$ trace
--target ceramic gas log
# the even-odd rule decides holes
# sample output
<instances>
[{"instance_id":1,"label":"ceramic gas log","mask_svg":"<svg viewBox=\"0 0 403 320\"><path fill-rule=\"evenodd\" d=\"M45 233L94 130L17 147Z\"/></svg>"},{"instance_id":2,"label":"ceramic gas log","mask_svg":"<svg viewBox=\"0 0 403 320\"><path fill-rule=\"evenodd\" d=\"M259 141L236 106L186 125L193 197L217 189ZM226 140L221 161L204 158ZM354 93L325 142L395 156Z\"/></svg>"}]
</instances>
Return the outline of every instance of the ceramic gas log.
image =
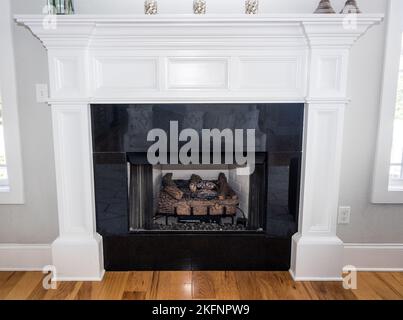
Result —
<instances>
[{"instance_id":1,"label":"ceramic gas log","mask_svg":"<svg viewBox=\"0 0 403 320\"><path fill-rule=\"evenodd\" d=\"M185 180L172 180L172 173L168 173L162 178L163 184L158 201L158 215L177 216L177 217L186 216L193 216L194 219L198 220L198 217L206 218L210 216L217 217L221 217L230 216L232 219L236 214L239 203L238 197L229 184L224 173L220 173L217 180L203 180L200 176L193 174L189 181Z\"/></svg>"}]
</instances>

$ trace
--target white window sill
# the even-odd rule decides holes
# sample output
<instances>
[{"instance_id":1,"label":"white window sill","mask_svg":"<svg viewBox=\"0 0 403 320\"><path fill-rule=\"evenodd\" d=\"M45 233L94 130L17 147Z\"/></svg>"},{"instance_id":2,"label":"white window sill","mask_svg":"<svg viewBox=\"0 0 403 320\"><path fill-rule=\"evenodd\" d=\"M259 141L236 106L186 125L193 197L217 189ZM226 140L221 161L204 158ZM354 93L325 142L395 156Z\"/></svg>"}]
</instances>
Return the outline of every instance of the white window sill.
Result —
<instances>
[{"instance_id":1,"label":"white window sill","mask_svg":"<svg viewBox=\"0 0 403 320\"><path fill-rule=\"evenodd\" d=\"M10 192L10 187L8 186L0 186L0 193L6 193Z\"/></svg>"},{"instance_id":2,"label":"white window sill","mask_svg":"<svg viewBox=\"0 0 403 320\"><path fill-rule=\"evenodd\" d=\"M389 192L403 192L403 186L392 186L394 187L389 187Z\"/></svg>"}]
</instances>

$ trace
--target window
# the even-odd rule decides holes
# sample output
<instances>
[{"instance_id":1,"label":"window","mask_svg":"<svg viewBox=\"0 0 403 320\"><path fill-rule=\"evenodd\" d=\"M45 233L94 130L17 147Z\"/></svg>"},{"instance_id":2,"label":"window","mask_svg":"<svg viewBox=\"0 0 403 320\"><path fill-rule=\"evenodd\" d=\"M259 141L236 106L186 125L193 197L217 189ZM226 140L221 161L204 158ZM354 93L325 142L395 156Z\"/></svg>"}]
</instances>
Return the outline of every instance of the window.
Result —
<instances>
[{"instance_id":1,"label":"window","mask_svg":"<svg viewBox=\"0 0 403 320\"><path fill-rule=\"evenodd\" d=\"M11 0L0 1L0 37L1 41L0 58L0 204L24 204L22 163L20 145L20 137L16 86L15 63L12 32L14 22L12 18L10 6Z\"/></svg>"},{"instance_id":2,"label":"window","mask_svg":"<svg viewBox=\"0 0 403 320\"><path fill-rule=\"evenodd\" d=\"M403 1L399 0L389 0L388 14L386 20L386 40L385 44L383 84L382 88L378 135L377 150L375 162L372 198L372 203L403 203Z\"/></svg>"},{"instance_id":3,"label":"window","mask_svg":"<svg viewBox=\"0 0 403 320\"><path fill-rule=\"evenodd\" d=\"M391 159L389 179L389 190L403 191L403 33L402 35L402 43L400 59L400 64L398 80L398 86L396 104L396 111L394 120L394 124L393 137Z\"/></svg>"},{"instance_id":4,"label":"window","mask_svg":"<svg viewBox=\"0 0 403 320\"><path fill-rule=\"evenodd\" d=\"M5 145L4 138L3 118L2 115L2 107L1 94L0 97L0 189L8 189L8 184L9 186L8 179L6 163Z\"/></svg>"}]
</instances>

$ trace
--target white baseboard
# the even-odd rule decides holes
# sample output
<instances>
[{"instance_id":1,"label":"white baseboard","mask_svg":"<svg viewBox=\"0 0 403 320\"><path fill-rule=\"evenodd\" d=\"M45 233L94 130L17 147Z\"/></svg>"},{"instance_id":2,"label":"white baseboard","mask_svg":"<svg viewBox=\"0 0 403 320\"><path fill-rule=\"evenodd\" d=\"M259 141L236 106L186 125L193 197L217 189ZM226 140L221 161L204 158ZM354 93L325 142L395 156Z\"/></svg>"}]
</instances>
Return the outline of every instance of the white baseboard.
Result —
<instances>
[{"instance_id":1,"label":"white baseboard","mask_svg":"<svg viewBox=\"0 0 403 320\"><path fill-rule=\"evenodd\" d=\"M360 271L394 271L403 272L403 244L368 244L344 243L344 261L343 265L350 265L354 266ZM42 271L43 267L52 264L51 245L46 244L42 245L4 244L0 244L0 271ZM316 280L329 281L336 281L340 279L329 279L319 278Z\"/></svg>"},{"instance_id":2,"label":"white baseboard","mask_svg":"<svg viewBox=\"0 0 403 320\"><path fill-rule=\"evenodd\" d=\"M86 281L97 282L102 281L106 271L104 270L102 270L101 275L98 277L60 277L56 275L56 276L52 278L52 281L59 282L75 282L79 281L86 282Z\"/></svg>"},{"instance_id":3,"label":"white baseboard","mask_svg":"<svg viewBox=\"0 0 403 320\"><path fill-rule=\"evenodd\" d=\"M289 272L291 276L294 281L299 281L306 282L304 281L315 282L339 282L343 280L344 279L340 276L341 277L296 277L292 269L290 269Z\"/></svg>"},{"instance_id":4,"label":"white baseboard","mask_svg":"<svg viewBox=\"0 0 403 320\"><path fill-rule=\"evenodd\" d=\"M28 244L0 244L0 271L42 271L44 266L52 264L51 246L47 244L42 245L34 244L36 245Z\"/></svg>"},{"instance_id":5,"label":"white baseboard","mask_svg":"<svg viewBox=\"0 0 403 320\"><path fill-rule=\"evenodd\" d=\"M346 243L344 245L344 265L350 265L356 267L360 271L403 271L403 244L368 244Z\"/></svg>"}]
</instances>

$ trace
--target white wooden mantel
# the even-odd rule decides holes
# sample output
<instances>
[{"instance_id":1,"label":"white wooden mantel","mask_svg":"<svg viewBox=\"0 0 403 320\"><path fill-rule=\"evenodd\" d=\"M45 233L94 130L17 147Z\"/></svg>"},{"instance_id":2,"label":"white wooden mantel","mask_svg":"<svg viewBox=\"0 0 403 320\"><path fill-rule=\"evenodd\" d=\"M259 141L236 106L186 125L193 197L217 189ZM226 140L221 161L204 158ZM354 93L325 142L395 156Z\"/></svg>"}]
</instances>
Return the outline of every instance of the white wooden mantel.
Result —
<instances>
[{"instance_id":1,"label":"white wooden mantel","mask_svg":"<svg viewBox=\"0 0 403 320\"><path fill-rule=\"evenodd\" d=\"M45 28L50 17L26 15L14 17L17 22L27 26L48 50L50 79L50 104L52 109L58 198L59 236L52 245L53 262L59 280L101 280L104 273L101 236L96 233L90 115L90 103L242 102L294 102L305 103L305 122L299 232L294 235L292 243L291 273L295 280L341 280L344 243L336 235L344 111L348 103L347 90L349 52L354 43L372 26L381 22L384 16L376 14L354 16L277 14L249 16L243 15L159 15L155 16L91 15L57 16L55 21L50 20L52 28Z\"/></svg>"}]
</instances>

